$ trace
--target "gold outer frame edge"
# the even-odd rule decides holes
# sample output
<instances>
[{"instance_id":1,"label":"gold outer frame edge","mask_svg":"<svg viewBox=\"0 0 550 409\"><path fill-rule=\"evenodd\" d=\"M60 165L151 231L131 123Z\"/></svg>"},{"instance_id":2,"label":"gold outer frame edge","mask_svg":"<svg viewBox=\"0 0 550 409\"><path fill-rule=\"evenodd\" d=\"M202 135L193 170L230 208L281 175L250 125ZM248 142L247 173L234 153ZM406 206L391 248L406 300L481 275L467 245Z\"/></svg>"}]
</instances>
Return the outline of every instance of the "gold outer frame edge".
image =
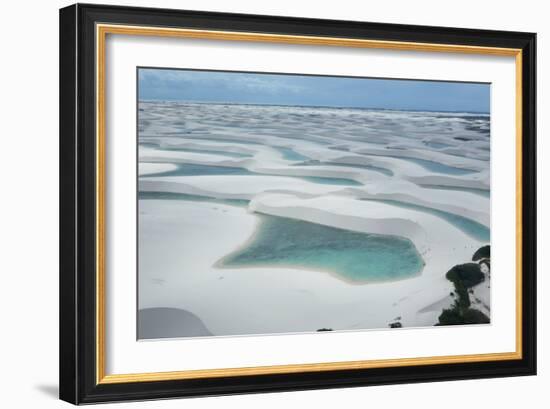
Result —
<instances>
[{"instance_id":1,"label":"gold outer frame edge","mask_svg":"<svg viewBox=\"0 0 550 409\"><path fill-rule=\"evenodd\" d=\"M427 365L515 360L522 359L522 154L522 49L445 44L308 36L301 36L243 32L104 24L96 24L96 200L96 384L106 384L193 379L254 375L299 373L357 369L399 367L418 365ZM410 51L459 53L505 56L514 56L516 68L516 350L512 352L408 358L315 363L309 364L284 365L179 371L106 375L105 368L105 161L105 44L107 34L238 41L380 49Z\"/></svg>"},{"instance_id":2,"label":"gold outer frame edge","mask_svg":"<svg viewBox=\"0 0 550 409\"><path fill-rule=\"evenodd\" d=\"M165 372L107 375L99 383L106 384L168 380L199 379L206 378L251 375L282 374L305 372L318 372L334 370L340 370L397 367L417 365L427 365L472 362L508 360L509 359L518 359L514 353L496 353L492 354L464 355L432 357L426 358L407 358L361 361L351 361L305 364L250 367L201 370L196 370Z\"/></svg>"},{"instance_id":3,"label":"gold outer frame edge","mask_svg":"<svg viewBox=\"0 0 550 409\"><path fill-rule=\"evenodd\" d=\"M522 310L522 297L523 285L522 262L522 249L523 239L522 216L523 212L522 201L523 196L522 187L523 174L522 169L522 140L523 122L522 118L523 110L522 84L523 80L523 56L521 51L516 54L515 60L516 76L516 160L516 350L520 360L523 356L522 321L523 317Z\"/></svg>"},{"instance_id":4,"label":"gold outer frame edge","mask_svg":"<svg viewBox=\"0 0 550 409\"><path fill-rule=\"evenodd\" d=\"M96 383L100 383L105 375L105 223L105 192L106 188L105 179L105 35L104 31L96 27L96 140Z\"/></svg>"}]
</instances>

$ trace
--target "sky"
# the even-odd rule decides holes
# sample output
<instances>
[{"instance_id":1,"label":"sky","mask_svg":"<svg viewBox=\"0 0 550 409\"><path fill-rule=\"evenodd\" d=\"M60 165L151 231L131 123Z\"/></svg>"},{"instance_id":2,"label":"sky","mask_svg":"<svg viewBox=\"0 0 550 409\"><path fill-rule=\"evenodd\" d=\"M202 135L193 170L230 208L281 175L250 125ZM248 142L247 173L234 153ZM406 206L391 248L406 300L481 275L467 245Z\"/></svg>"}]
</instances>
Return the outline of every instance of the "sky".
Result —
<instances>
[{"instance_id":1,"label":"sky","mask_svg":"<svg viewBox=\"0 0 550 409\"><path fill-rule=\"evenodd\" d=\"M490 84L408 80L395 80L363 78L266 74L218 71L204 71L140 68L138 74L140 100L162 100L200 102L285 105L348 107L390 109L469 112L490 112Z\"/></svg>"}]
</instances>

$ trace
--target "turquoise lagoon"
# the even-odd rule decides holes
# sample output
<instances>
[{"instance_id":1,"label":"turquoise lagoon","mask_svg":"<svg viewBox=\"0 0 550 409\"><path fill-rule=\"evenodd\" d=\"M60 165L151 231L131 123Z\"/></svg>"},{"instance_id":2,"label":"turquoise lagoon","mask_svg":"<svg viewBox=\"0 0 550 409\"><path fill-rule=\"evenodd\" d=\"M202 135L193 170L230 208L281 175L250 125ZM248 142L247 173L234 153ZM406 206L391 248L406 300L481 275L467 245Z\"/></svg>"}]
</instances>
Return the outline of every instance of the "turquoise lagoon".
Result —
<instances>
[{"instance_id":1,"label":"turquoise lagoon","mask_svg":"<svg viewBox=\"0 0 550 409\"><path fill-rule=\"evenodd\" d=\"M139 200L177 200L199 202L204 202L224 204L236 206L241 207L247 207L249 202L248 200L242 199L224 199L205 196L194 195L181 193L163 192L140 191L138 197Z\"/></svg>"},{"instance_id":2,"label":"turquoise lagoon","mask_svg":"<svg viewBox=\"0 0 550 409\"><path fill-rule=\"evenodd\" d=\"M278 148L273 148L279 151L282 155L284 159L291 161L303 161L311 159L301 154L300 154L292 149L291 148L277 147Z\"/></svg>"},{"instance_id":3,"label":"turquoise lagoon","mask_svg":"<svg viewBox=\"0 0 550 409\"><path fill-rule=\"evenodd\" d=\"M486 189L476 188L461 187L455 186L450 186L431 184L422 184L421 186L424 188L440 190L444 190L459 191L472 193L483 197L490 198L490 190Z\"/></svg>"},{"instance_id":4,"label":"turquoise lagoon","mask_svg":"<svg viewBox=\"0 0 550 409\"><path fill-rule=\"evenodd\" d=\"M473 220L455 214L432 208L424 206L412 204L394 200L378 199L361 199L366 200L375 201L402 208L420 211L431 214L444 220L451 224L468 235L482 242L490 242L490 229L487 227Z\"/></svg>"},{"instance_id":5,"label":"turquoise lagoon","mask_svg":"<svg viewBox=\"0 0 550 409\"><path fill-rule=\"evenodd\" d=\"M178 164L176 169L154 174L141 175L142 178L176 176L201 176L206 175L210 176L221 175L270 175L266 174L253 172L245 168L235 167L203 165L186 163L184 164ZM327 177L309 176L283 175L271 175L274 176L300 178L309 181L313 183L335 185L358 186L362 184L352 179Z\"/></svg>"},{"instance_id":6,"label":"turquoise lagoon","mask_svg":"<svg viewBox=\"0 0 550 409\"><path fill-rule=\"evenodd\" d=\"M200 149L190 148L182 146L174 146L170 145L161 147L161 145L157 143L151 142L140 142L139 145L145 147L151 148L164 151L177 151L194 153L203 154L211 154L227 156L237 158L246 158L254 156L249 153L242 153L219 149Z\"/></svg>"},{"instance_id":7,"label":"turquoise lagoon","mask_svg":"<svg viewBox=\"0 0 550 409\"><path fill-rule=\"evenodd\" d=\"M423 168L432 172L444 174L455 175L464 175L478 172L476 170L460 168L455 167L442 164L442 163L434 161L416 158L399 156L397 155L391 155L371 154L369 155L376 156L389 157L406 161L417 164Z\"/></svg>"},{"instance_id":8,"label":"turquoise lagoon","mask_svg":"<svg viewBox=\"0 0 550 409\"><path fill-rule=\"evenodd\" d=\"M229 268L267 268L272 267L305 269L328 272L348 282L363 283L400 280L416 276L423 270L424 262L413 243L407 239L396 236L360 233L289 218L260 214L255 215L260 218L256 233L242 248L226 256L216 263L218 267ZM139 192L139 200L176 200L223 204L247 208L249 201L236 199L225 199L177 193L161 192Z\"/></svg>"},{"instance_id":9,"label":"turquoise lagoon","mask_svg":"<svg viewBox=\"0 0 550 409\"><path fill-rule=\"evenodd\" d=\"M309 181L313 183L322 184L332 185L355 186L361 186L362 184L356 181L351 179L339 178L330 177L308 176L301 176L302 179Z\"/></svg>"},{"instance_id":10,"label":"turquoise lagoon","mask_svg":"<svg viewBox=\"0 0 550 409\"><path fill-rule=\"evenodd\" d=\"M331 166L352 168L365 169L374 171L391 177L395 174L390 170L385 168L372 165L362 164L349 164L341 162L333 162L311 161L304 162L295 164L293 165L298 167L303 166Z\"/></svg>"},{"instance_id":11,"label":"turquoise lagoon","mask_svg":"<svg viewBox=\"0 0 550 409\"><path fill-rule=\"evenodd\" d=\"M226 156L237 158L246 158L254 156L248 153L243 153L230 151L226 150L206 149L180 148L182 147L164 147L163 150L176 151L188 152L192 153L205 154L210 154Z\"/></svg>"},{"instance_id":12,"label":"turquoise lagoon","mask_svg":"<svg viewBox=\"0 0 550 409\"><path fill-rule=\"evenodd\" d=\"M329 272L348 282L361 283L400 280L418 275L423 270L424 262L411 240L394 236L361 233L283 217L260 215L261 220L256 233L242 248L226 256L217 263L218 267L233 268L243 268L247 267L262 268L276 267L285 268L298 268Z\"/></svg>"},{"instance_id":13,"label":"turquoise lagoon","mask_svg":"<svg viewBox=\"0 0 550 409\"><path fill-rule=\"evenodd\" d=\"M149 177L170 176L187 176L210 175L253 175L256 174L244 168L235 167L217 166L203 165L186 163L184 164L178 164L176 169L160 173L139 176L147 178Z\"/></svg>"}]
</instances>

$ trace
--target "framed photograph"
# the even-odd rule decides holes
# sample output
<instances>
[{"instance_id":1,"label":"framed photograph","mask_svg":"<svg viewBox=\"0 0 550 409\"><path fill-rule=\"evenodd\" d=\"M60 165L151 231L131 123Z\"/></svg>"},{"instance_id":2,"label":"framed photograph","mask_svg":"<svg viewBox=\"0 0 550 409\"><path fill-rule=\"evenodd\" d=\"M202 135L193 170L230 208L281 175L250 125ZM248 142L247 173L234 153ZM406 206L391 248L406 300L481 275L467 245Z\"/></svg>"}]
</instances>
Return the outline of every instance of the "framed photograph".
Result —
<instances>
[{"instance_id":1,"label":"framed photograph","mask_svg":"<svg viewBox=\"0 0 550 409\"><path fill-rule=\"evenodd\" d=\"M113 401L313 389L536 374L535 34L528 33L75 4L60 11L60 309L60 398L74 404Z\"/></svg>"}]
</instances>

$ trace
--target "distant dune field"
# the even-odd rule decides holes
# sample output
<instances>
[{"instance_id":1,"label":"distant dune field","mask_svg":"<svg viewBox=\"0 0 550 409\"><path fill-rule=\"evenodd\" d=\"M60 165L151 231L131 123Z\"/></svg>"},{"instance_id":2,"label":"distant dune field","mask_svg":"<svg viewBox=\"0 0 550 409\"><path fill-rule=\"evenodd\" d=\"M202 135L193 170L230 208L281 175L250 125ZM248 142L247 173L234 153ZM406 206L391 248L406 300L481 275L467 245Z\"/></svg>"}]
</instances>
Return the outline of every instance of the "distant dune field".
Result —
<instances>
[{"instance_id":1,"label":"distant dune field","mask_svg":"<svg viewBox=\"0 0 550 409\"><path fill-rule=\"evenodd\" d=\"M386 328L396 320L406 327L433 326L442 310L453 304L453 284L444 276L452 266L469 261L476 250L490 241L490 116L482 114L287 106L276 106L140 101L138 118L139 168L139 311L148 338L286 333L315 331L319 329L350 330ZM479 308L490 315L488 282L473 288ZM154 324L156 320L172 322L176 329Z\"/></svg>"}]
</instances>

